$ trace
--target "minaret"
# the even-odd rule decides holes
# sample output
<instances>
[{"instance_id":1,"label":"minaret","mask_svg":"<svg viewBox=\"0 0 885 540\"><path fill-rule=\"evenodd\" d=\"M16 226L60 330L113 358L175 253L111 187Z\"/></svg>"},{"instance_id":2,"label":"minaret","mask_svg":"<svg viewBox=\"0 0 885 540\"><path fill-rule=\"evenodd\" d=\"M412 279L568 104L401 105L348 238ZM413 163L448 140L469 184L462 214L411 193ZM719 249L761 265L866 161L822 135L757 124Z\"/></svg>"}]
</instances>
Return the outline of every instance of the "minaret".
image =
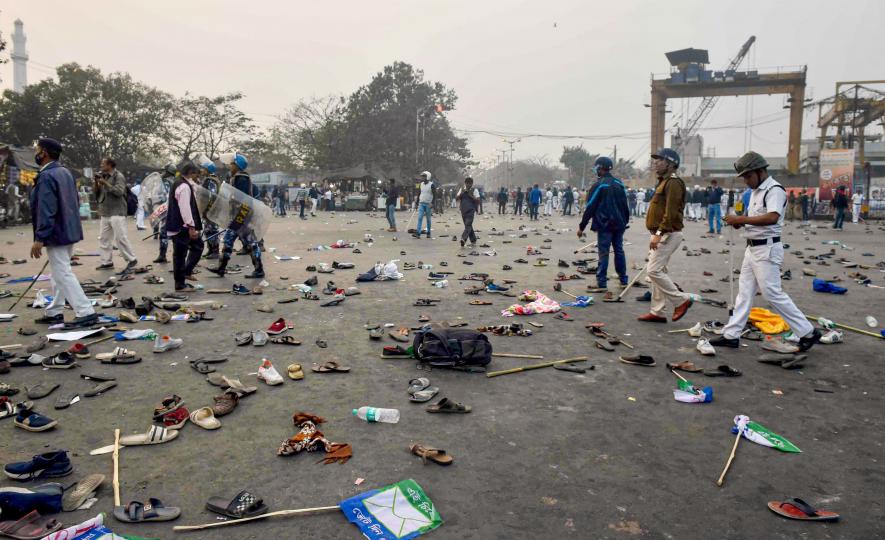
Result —
<instances>
[{"instance_id":1,"label":"minaret","mask_svg":"<svg viewBox=\"0 0 885 540\"><path fill-rule=\"evenodd\" d=\"M23 31L23 23L20 19L14 20L14 31L12 34L13 48L10 56L13 62L13 88L15 92L21 93L27 85L27 62L29 58L26 51L26 37Z\"/></svg>"}]
</instances>

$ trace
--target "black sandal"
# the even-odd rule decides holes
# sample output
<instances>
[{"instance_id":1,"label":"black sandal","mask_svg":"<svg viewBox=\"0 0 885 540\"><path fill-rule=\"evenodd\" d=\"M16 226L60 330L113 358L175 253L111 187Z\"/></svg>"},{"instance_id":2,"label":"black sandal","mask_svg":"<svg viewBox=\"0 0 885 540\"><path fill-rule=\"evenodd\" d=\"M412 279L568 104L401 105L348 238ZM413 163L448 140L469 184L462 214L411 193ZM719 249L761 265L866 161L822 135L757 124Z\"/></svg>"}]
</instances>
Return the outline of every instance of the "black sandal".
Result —
<instances>
[{"instance_id":1,"label":"black sandal","mask_svg":"<svg viewBox=\"0 0 885 540\"><path fill-rule=\"evenodd\" d=\"M268 506L264 504L262 499L255 496L246 490L242 490L237 495L230 499L222 497L210 497L206 504L206 508L211 511L233 518L238 519L252 517L264 514L268 512Z\"/></svg>"}]
</instances>

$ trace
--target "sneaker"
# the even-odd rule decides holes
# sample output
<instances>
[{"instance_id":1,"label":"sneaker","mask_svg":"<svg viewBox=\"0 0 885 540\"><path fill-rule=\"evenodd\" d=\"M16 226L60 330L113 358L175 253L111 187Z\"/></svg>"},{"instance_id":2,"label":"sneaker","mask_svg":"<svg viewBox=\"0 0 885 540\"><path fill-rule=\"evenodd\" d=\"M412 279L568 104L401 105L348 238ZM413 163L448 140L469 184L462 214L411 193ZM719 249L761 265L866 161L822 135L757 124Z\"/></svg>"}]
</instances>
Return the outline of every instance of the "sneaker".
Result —
<instances>
[{"instance_id":1,"label":"sneaker","mask_svg":"<svg viewBox=\"0 0 885 540\"><path fill-rule=\"evenodd\" d=\"M189 410L185 406L181 406L174 410L161 416L163 425L166 429L173 430L177 430L183 427L189 418L190 414Z\"/></svg>"},{"instance_id":2,"label":"sneaker","mask_svg":"<svg viewBox=\"0 0 885 540\"><path fill-rule=\"evenodd\" d=\"M798 347L799 351L804 352L808 351L812 346L820 341L822 337L821 333L818 329L814 329L811 335L800 338Z\"/></svg>"},{"instance_id":3,"label":"sneaker","mask_svg":"<svg viewBox=\"0 0 885 540\"><path fill-rule=\"evenodd\" d=\"M843 332L840 330L832 329L820 338L820 343L827 344L843 343Z\"/></svg>"},{"instance_id":4,"label":"sneaker","mask_svg":"<svg viewBox=\"0 0 885 540\"><path fill-rule=\"evenodd\" d=\"M269 335L278 335L284 332L287 327L286 322L284 318L279 318L268 327L266 331Z\"/></svg>"},{"instance_id":5,"label":"sneaker","mask_svg":"<svg viewBox=\"0 0 885 540\"><path fill-rule=\"evenodd\" d=\"M688 332L689 336L694 337L701 337L703 328L700 322L697 322L693 327L689 328L687 332Z\"/></svg>"},{"instance_id":6,"label":"sneaker","mask_svg":"<svg viewBox=\"0 0 885 540\"><path fill-rule=\"evenodd\" d=\"M709 356L714 356L716 353L715 349L711 343L707 340L702 338L698 340L696 348L702 355Z\"/></svg>"},{"instance_id":7,"label":"sneaker","mask_svg":"<svg viewBox=\"0 0 885 540\"><path fill-rule=\"evenodd\" d=\"M505 287L491 283L486 286L486 292L491 293L502 293L507 292L511 289L509 287Z\"/></svg>"},{"instance_id":8,"label":"sneaker","mask_svg":"<svg viewBox=\"0 0 885 540\"><path fill-rule=\"evenodd\" d=\"M264 381L269 385L278 385L283 383L284 381L282 377L269 360L265 358L258 370L257 378Z\"/></svg>"},{"instance_id":9,"label":"sneaker","mask_svg":"<svg viewBox=\"0 0 885 540\"><path fill-rule=\"evenodd\" d=\"M636 354L638 355L626 356L620 356L619 359L622 363L645 366L648 367L655 366L656 364L655 360L650 355L646 355Z\"/></svg>"},{"instance_id":10,"label":"sneaker","mask_svg":"<svg viewBox=\"0 0 885 540\"><path fill-rule=\"evenodd\" d=\"M65 324L65 329L83 327L91 326L97 323L99 318L97 313L94 313L80 317L76 317L70 322Z\"/></svg>"},{"instance_id":11,"label":"sneaker","mask_svg":"<svg viewBox=\"0 0 885 540\"><path fill-rule=\"evenodd\" d=\"M173 338L167 335L165 336L157 336L153 348L153 353L161 353L181 347L184 341L180 338Z\"/></svg>"},{"instance_id":12,"label":"sneaker","mask_svg":"<svg viewBox=\"0 0 885 540\"><path fill-rule=\"evenodd\" d=\"M69 475L73 470L70 460L65 450L58 450L60 451L49 452L34 456L31 460L27 461L11 463L7 464L4 468L4 473L10 478L15 480L26 481L47 478L61 477Z\"/></svg>"},{"instance_id":13,"label":"sneaker","mask_svg":"<svg viewBox=\"0 0 885 540\"><path fill-rule=\"evenodd\" d=\"M36 412L27 407L17 407L17 414L14 420L14 425L27 431L36 432L40 432L49 430L55 427L58 423L58 421Z\"/></svg>"},{"instance_id":14,"label":"sneaker","mask_svg":"<svg viewBox=\"0 0 885 540\"><path fill-rule=\"evenodd\" d=\"M718 321L713 320L711 321L706 321L703 327L704 331L718 335L722 335L725 325Z\"/></svg>"},{"instance_id":15,"label":"sneaker","mask_svg":"<svg viewBox=\"0 0 885 540\"><path fill-rule=\"evenodd\" d=\"M232 285L232 293L236 295L246 295L251 294L251 290L246 286L240 283L236 283Z\"/></svg>"},{"instance_id":16,"label":"sneaker","mask_svg":"<svg viewBox=\"0 0 885 540\"><path fill-rule=\"evenodd\" d=\"M800 351L799 347L786 342L781 339L773 338L769 336L765 340L762 346L763 349L784 354L791 354ZM820 337L820 333L818 331L818 338Z\"/></svg>"},{"instance_id":17,"label":"sneaker","mask_svg":"<svg viewBox=\"0 0 885 540\"><path fill-rule=\"evenodd\" d=\"M428 275L428 280L437 280L446 279L446 275L445 274L437 273L431 271Z\"/></svg>"},{"instance_id":18,"label":"sneaker","mask_svg":"<svg viewBox=\"0 0 885 540\"><path fill-rule=\"evenodd\" d=\"M34 319L34 323L39 324L45 324L52 325L62 323L64 322L63 314L59 314L57 315L45 315L38 318Z\"/></svg>"}]
</instances>

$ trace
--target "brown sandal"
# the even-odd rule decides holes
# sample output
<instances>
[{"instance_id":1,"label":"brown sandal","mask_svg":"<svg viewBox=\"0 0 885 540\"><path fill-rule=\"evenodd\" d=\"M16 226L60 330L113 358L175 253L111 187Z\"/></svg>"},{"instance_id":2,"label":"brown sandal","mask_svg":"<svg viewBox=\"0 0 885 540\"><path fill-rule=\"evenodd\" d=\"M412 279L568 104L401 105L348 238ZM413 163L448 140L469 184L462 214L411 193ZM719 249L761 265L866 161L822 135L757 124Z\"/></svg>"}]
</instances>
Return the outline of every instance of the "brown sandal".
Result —
<instances>
[{"instance_id":1,"label":"brown sandal","mask_svg":"<svg viewBox=\"0 0 885 540\"><path fill-rule=\"evenodd\" d=\"M351 368L349 367L339 365L337 361L329 361L319 365L314 362L312 369L313 372L320 373L345 373L349 372Z\"/></svg>"},{"instance_id":2,"label":"brown sandal","mask_svg":"<svg viewBox=\"0 0 885 540\"><path fill-rule=\"evenodd\" d=\"M453 457L447 454L445 450L431 448L427 448L419 444L410 445L410 452L415 455L422 458L425 465L426 465L428 459L440 465L446 466L451 464L453 461Z\"/></svg>"},{"instance_id":3,"label":"brown sandal","mask_svg":"<svg viewBox=\"0 0 885 540\"><path fill-rule=\"evenodd\" d=\"M212 409L216 417L224 416L232 412L237 406L239 399L239 394L233 390L229 390L223 394L215 397Z\"/></svg>"},{"instance_id":4,"label":"brown sandal","mask_svg":"<svg viewBox=\"0 0 885 540\"><path fill-rule=\"evenodd\" d=\"M697 367L693 362L689 361L683 361L683 362L672 364L670 363L666 364L667 369L672 370L677 370L692 373L697 373L703 371L703 368Z\"/></svg>"},{"instance_id":5,"label":"brown sandal","mask_svg":"<svg viewBox=\"0 0 885 540\"><path fill-rule=\"evenodd\" d=\"M406 327L400 327L395 331L390 331L389 336L393 339L400 342L409 342L409 336L410 330Z\"/></svg>"},{"instance_id":6,"label":"brown sandal","mask_svg":"<svg viewBox=\"0 0 885 540\"><path fill-rule=\"evenodd\" d=\"M473 300L468 303L471 305L492 305L492 302L479 300Z\"/></svg>"}]
</instances>

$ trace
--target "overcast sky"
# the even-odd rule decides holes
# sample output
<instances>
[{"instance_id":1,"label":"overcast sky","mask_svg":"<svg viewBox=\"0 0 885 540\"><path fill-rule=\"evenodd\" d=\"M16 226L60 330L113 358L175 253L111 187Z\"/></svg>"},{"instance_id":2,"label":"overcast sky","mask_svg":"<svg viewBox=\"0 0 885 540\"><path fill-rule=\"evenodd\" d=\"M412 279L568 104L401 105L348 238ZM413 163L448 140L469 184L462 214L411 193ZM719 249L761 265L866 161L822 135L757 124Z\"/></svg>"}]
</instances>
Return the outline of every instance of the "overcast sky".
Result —
<instances>
[{"instance_id":1,"label":"overcast sky","mask_svg":"<svg viewBox=\"0 0 885 540\"><path fill-rule=\"evenodd\" d=\"M424 70L427 77L457 90L458 109L447 114L455 128L558 135L613 135L610 139L582 141L591 152L610 154L616 144L619 157L648 156L649 74L669 71L664 52L689 47L709 49L711 68L721 69L751 34L758 37L748 61L758 68L808 65L808 95L817 99L833 94L835 81L885 78L884 0L767 0L588 1L396 0L319 2L273 0L76 0L0 0L0 28L9 45L13 19L23 19L28 40L30 82L50 76L52 67L69 61L93 65L105 72L126 71L139 80L181 96L185 92L210 95L240 90L246 94L244 109L263 127L287 106L306 96L353 92L387 64L400 59ZM788 124L784 96L760 96L753 98L722 98L704 126L741 128L702 130L706 147L720 156L735 156L750 147L770 155L785 155ZM514 146L514 158L545 156L557 162L564 144L582 144L580 139L524 138ZM476 159L486 160L507 146L499 137L472 133L469 143ZM669 102L670 117L691 113L699 100ZM805 116L803 138L815 137L816 109ZM3 88L12 87L12 63L0 67ZM749 131L743 127L747 121L759 123Z\"/></svg>"}]
</instances>

